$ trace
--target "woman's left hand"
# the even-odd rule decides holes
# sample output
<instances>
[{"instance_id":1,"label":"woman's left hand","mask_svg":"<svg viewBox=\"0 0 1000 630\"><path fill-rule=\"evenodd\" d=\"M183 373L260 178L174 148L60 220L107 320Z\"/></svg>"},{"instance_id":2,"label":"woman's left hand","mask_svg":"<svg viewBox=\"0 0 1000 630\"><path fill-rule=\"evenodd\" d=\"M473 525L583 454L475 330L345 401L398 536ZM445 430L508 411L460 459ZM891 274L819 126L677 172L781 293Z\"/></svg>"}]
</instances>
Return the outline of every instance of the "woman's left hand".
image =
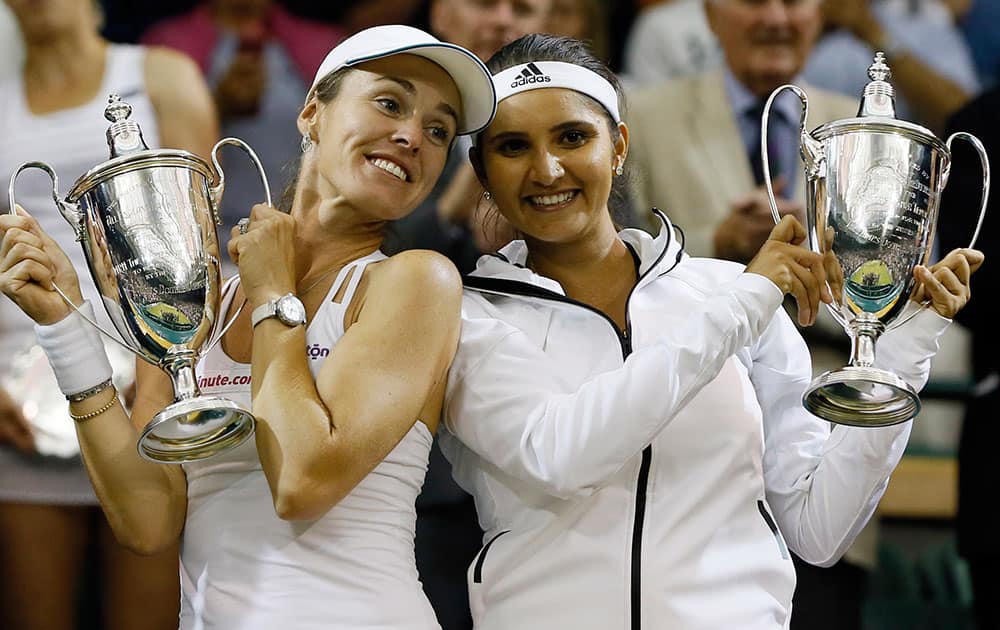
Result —
<instances>
[{"instance_id":1,"label":"woman's left hand","mask_svg":"<svg viewBox=\"0 0 1000 630\"><path fill-rule=\"evenodd\" d=\"M914 276L918 284L911 299L917 302L930 301L929 306L942 316L951 319L962 309L971 297L970 277L980 267L984 260L984 254L978 250L966 248L952 250L940 261L930 267L918 266L914 268Z\"/></svg>"},{"instance_id":2,"label":"woman's left hand","mask_svg":"<svg viewBox=\"0 0 1000 630\"><path fill-rule=\"evenodd\" d=\"M296 278L294 248L295 221L291 216L263 203L252 207L249 224L243 233L239 225L233 228L228 250L231 259L238 265L241 286L251 306L256 306L296 290Z\"/></svg>"}]
</instances>

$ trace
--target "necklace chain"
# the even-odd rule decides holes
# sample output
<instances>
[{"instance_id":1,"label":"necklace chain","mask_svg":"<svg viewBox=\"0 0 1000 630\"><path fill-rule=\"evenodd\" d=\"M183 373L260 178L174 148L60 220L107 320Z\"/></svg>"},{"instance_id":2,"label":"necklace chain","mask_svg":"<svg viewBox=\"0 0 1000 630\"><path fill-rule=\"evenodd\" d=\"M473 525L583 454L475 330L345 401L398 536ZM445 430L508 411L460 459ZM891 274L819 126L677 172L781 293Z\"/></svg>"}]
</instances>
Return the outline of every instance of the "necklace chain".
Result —
<instances>
[{"instance_id":1,"label":"necklace chain","mask_svg":"<svg viewBox=\"0 0 1000 630\"><path fill-rule=\"evenodd\" d=\"M343 267L341 266L335 266L323 272L312 282L305 288L300 291L299 295L305 295L314 288L321 282L329 276Z\"/></svg>"}]
</instances>

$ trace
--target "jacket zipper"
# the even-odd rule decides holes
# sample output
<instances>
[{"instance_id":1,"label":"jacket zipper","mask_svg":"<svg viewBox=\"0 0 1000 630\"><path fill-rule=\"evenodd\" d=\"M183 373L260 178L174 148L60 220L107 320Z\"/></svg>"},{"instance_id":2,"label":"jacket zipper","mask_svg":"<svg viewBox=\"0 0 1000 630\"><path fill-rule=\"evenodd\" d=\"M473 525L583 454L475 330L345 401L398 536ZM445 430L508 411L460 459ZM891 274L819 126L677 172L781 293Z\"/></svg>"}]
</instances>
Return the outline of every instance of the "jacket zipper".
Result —
<instances>
[{"instance_id":1,"label":"jacket zipper","mask_svg":"<svg viewBox=\"0 0 1000 630\"><path fill-rule=\"evenodd\" d=\"M626 323L624 331L620 330L615 322L605 313L587 304L550 290L528 283L506 279L465 276L462 281L467 288L503 295L512 295L542 299L578 306L596 314L608 322L618 339L621 348L623 361L632 353L630 306L632 296L645 277L657 267L669 248L669 241L644 274L639 274L640 260L632 246L626 243L629 251L636 263L637 277L636 285L630 290L625 307ZM637 477L635 505L631 547L630 578L630 630L641 630L641 600L642 536L644 525L648 485L652 456L652 446L648 445L642 451L640 467ZM682 249L673 265L680 261Z\"/></svg>"}]
</instances>

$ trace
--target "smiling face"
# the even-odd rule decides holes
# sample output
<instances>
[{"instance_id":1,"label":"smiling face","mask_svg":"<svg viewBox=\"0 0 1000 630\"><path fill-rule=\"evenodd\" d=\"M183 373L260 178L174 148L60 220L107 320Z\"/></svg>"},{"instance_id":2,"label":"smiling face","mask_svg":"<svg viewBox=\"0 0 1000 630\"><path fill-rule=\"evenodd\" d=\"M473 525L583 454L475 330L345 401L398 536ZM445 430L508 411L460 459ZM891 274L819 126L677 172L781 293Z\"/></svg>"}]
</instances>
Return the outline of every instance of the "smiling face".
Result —
<instances>
[{"instance_id":1,"label":"smiling face","mask_svg":"<svg viewBox=\"0 0 1000 630\"><path fill-rule=\"evenodd\" d=\"M309 161L318 194L325 199L336 198L378 220L393 220L409 214L430 193L442 171L456 131L461 102L457 87L445 71L428 59L402 54L361 64L352 68L342 79L336 97L325 105L312 98L301 113L298 122L300 131L309 134L315 144Z\"/></svg>"},{"instance_id":2,"label":"smiling face","mask_svg":"<svg viewBox=\"0 0 1000 630\"><path fill-rule=\"evenodd\" d=\"M620 125L617 140L612 137L608 113L594 100L570 89L546 88L527 91L507 98L499 104L496 118L480 139L478 172L504 218L530 242L569 243L585 239L600 231L615 230L607 208L614 169L623 161L627 151L627 127Z\"/></svg>"}]
</instances>

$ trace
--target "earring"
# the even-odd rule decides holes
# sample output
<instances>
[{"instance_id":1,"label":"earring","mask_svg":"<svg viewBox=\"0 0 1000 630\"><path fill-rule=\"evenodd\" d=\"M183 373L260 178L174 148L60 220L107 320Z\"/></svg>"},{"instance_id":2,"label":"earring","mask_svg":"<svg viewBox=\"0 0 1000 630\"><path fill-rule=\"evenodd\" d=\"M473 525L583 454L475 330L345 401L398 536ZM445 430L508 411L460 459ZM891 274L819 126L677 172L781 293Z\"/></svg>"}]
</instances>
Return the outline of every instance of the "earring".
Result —
<instances>
[{"instance_id":1,"label":"earring","mask_svg":"<svg viewBox=\"0 0 1000 630\"><path fill-rule=\"evenodd\" d=\"M623 175L623 166L620 162L614 171L617 176L619 176Z\"/></svg>"},{"instance_id":2,"label":"earring","mask_svg":"<svg viewBox=\"0 0 1000 630\"><path fill-rule=\"evenodd\" d=\"M492 200L492 194L488 191L484 191L483 196L484 199L488 201Z\"/></svg>"},{"instance_id":3,"label":"earring","mask_svg":"<svg viewBox=\"0 0 1000 630\"><path fill-rule=\"evenodd\" d=\"M304 133L302 137L300 144L301 152L305 153L311 150L314 146L311 137L308 133Z\"/></svg>"}]
</instances>

